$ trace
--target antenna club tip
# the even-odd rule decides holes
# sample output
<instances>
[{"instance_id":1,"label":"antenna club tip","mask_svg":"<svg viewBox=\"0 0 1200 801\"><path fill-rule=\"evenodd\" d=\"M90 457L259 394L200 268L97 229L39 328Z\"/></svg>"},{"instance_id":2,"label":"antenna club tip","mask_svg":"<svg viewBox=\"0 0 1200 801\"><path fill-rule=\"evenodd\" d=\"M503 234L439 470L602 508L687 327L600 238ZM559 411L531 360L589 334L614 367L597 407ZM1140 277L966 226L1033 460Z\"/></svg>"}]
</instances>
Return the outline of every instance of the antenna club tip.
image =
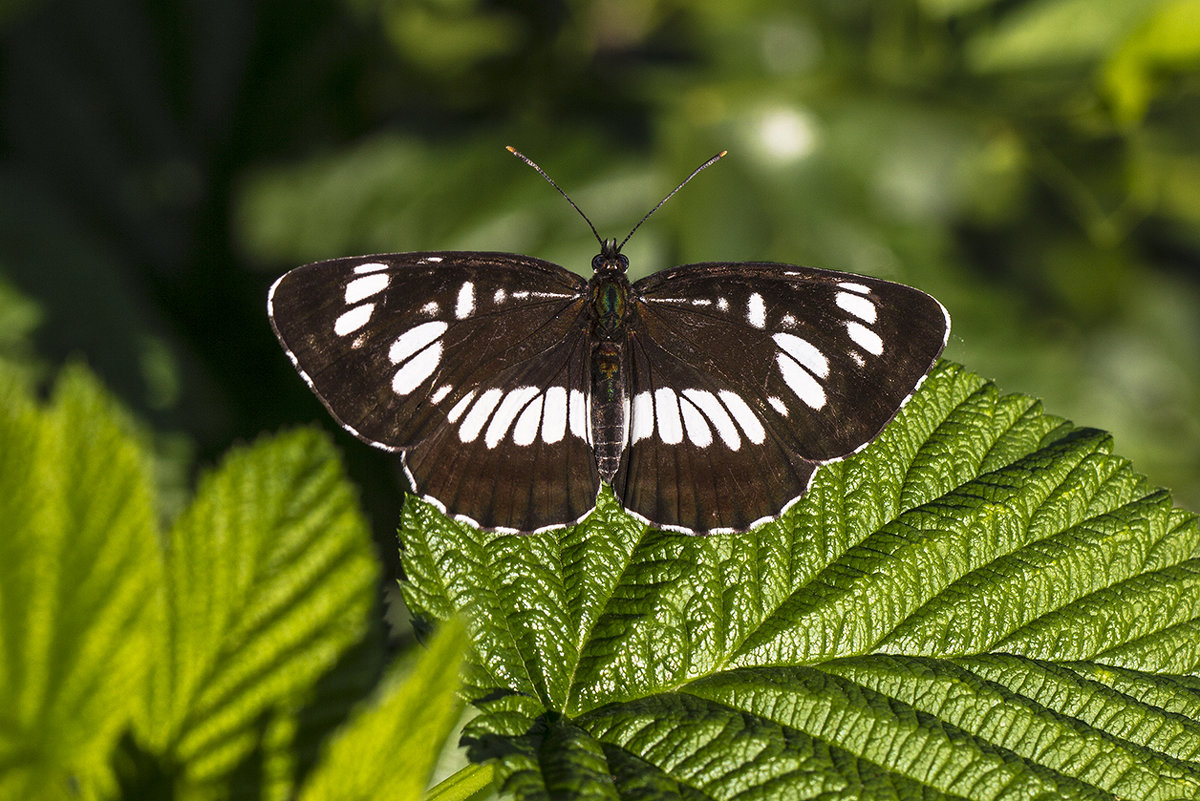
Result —
<instances>
[{"instance_id":1,"label":"antenna club tip","mask_svg":"<svg viewBox=\"0 0 1200 801\"><path fill-rule=\"evenodd\" d=\"M510 146L505 146L505 149L509 152L515 154L516 150L513 146L509 145Z\"/></svg>"},{"instance_id":2,"label":"antenna club tip","mask_svg":"<svg viewBox=\"0 0 1200 801\"><path fill-rule=\"evenodd\" d=\"M728 150L723 150L718 153L718 158L722 158L726 156L728 154Z\"/></svg>"}]
</instances>

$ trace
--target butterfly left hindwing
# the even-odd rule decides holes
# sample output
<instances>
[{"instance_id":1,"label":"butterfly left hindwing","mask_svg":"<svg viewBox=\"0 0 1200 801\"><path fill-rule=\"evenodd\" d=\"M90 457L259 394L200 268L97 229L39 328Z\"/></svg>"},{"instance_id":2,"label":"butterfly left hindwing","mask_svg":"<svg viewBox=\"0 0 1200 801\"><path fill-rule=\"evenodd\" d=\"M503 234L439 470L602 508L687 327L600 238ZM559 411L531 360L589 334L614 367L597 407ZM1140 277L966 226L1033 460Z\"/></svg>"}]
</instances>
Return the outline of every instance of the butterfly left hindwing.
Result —
<instances>
[{"instance_id":1,"label":"butterfly left hindwing","mask_svg":"<svg viewBox=\"0 0 1200 801\"><path fill-rule=\"evenodd\" d=\"M342 426L367 442L402 454L415 491L456 515L483 527L530 531L579 519L593 507L599 483L587 438L584 393L587 387L585 280L561 267L533 258L502 253L430 252L337 259L296 268L277 281L269 296L269 315L276 334L301 375Z\"/></svg>"}]
</instances>

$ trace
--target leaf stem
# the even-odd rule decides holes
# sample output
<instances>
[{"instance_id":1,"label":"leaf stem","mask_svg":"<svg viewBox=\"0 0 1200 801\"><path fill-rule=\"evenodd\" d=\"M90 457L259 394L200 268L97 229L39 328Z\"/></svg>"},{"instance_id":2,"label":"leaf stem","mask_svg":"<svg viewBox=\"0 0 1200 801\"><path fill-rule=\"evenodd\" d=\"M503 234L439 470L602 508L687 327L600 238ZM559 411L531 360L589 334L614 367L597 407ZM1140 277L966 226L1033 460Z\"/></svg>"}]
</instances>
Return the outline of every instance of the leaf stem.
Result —
<instances>
[{"instance_id":1,"label":"leaf stem","mask_svg":"<svg viewBox=\"0 0 1200 801\"><path fill-rule=\"evenodd\" d=\"M428 790L424 796L424 801L466 801L490 786L493 780L494 768L491 761L483 764L469 764Z\"/></svg>"}]
</instances>

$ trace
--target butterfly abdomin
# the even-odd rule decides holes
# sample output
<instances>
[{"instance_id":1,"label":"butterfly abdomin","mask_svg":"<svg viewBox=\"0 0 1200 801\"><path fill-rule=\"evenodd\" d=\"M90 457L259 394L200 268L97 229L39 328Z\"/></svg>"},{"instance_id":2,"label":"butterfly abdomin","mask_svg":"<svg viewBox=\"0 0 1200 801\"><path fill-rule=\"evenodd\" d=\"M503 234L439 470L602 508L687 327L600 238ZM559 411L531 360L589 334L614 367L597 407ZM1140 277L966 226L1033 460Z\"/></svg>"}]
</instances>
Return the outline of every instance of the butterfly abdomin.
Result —
<instances>
[{"instance_id":1,"label":"butterfly abdomin","mask_svg":"<svg viewBox=\"0 0 1200 801\"><path fill-rule=\"evenodd\" d=\"M267 306L276 335L303 378L340 424L368 444L399 453L413 491L457 519L491 530L531 533L573 524L588 514L605 482L626 511L657 527L693 534L737 533L776 517L806 493L817 467L861 450L880 433L930 372L948 339L949 316L937 299L905 285L834 271L766 262L693 264L668 269L630 284L622 245L596 236L601 245L590 281L545 260L507 253L441 251L340 258L299 267L274 282Z\"/></svg>"}]
</instances>

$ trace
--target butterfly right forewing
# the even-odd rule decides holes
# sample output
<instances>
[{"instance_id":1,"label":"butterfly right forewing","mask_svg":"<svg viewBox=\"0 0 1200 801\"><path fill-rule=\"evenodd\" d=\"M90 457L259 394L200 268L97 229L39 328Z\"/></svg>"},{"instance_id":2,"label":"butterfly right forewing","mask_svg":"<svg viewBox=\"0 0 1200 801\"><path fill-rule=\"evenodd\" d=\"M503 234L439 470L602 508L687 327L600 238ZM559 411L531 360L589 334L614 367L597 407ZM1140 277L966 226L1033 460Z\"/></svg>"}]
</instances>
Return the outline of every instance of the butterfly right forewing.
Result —
<instances>
[{"instance_id":1,"label":"butterfly right forewing","mask_svg":"<svg viewBox=\"0 0 1200 801\"><path fill-rule=\"evenodd\" d=\"M537 259L501 253L430 252L337 259L303 266L286 274L272 287L269 303L270 321L290 358L317 395L342 425L370 444L400 451L422 440L445 419L446 412L477 385L512 365L555 347L579 327L586 281L562 268Z\"/></svg>"},{"instance_id":2,"label":"butterfly right forewing","mask_svg":"<svg viewBox=\"0 0 1200 801\"><path fill-rule=\"evenodd\" d=\"M273 286L268 306L273 328L298 370L336 419L350 432L376 446L403 453L406 470L418 494L485 528L532 530L577 519L593 506L598 485L586 429L587 342L586 281L574 274L542 260L505 253L431 252L339 259L296 268Z\"/></svg>"}]
</instances>

